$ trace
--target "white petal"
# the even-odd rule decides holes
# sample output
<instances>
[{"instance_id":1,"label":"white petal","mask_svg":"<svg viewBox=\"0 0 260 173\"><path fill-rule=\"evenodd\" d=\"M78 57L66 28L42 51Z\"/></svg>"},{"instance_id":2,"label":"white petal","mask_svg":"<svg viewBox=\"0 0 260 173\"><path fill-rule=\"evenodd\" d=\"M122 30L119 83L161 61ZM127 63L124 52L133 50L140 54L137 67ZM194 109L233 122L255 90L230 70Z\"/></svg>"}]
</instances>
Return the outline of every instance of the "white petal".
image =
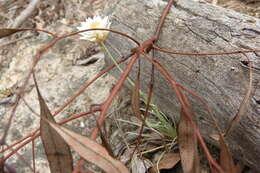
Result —
<instances>
[{"instance_id":1,"label":"white petal","mask_svg":"<svg viewBox=\"0 0 260 173\"><path fill-rule=\"evenodd\" d=\"M103 18L100 16L93 16L91 19L91 17L86 19L85 22L81 22L79 27L75 27L79 30L84 30L96 28L110 28L111 23L108 16L103 17ZM98 30L95 30L91 31L87 31L79 34L81 35L80 39L88 40L91 41L95 42L99 41L103 41L107 38L109 31ZM93 24L94 22L94 26Z\"/></svg>"}]
</instances>

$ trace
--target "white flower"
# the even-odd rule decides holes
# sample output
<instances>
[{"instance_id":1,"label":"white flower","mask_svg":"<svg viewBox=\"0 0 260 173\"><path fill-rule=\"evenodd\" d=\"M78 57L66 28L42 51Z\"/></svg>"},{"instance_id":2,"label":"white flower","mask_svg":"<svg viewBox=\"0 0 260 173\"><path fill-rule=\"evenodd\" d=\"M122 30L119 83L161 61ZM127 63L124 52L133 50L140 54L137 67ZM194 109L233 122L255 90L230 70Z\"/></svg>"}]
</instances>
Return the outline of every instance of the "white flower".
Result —
<instances>
[{"instance_id":1,"label":"white flower","mask_svg":"<svg viewBox=\"0 0 260 173\"><path fill-rule=\"evenodd\" d=\"M85 22L81 22L81 26L77 27L78 30L83 30L97 28L104 28L109 29L111 22L109 22L109 20L108 16L102 18L99 16L95 16L92 18L87 18ZM93 31L88 31L80 33L83 36L79 38L81 39L88 40L94 42L101 42L105 40L107 38L109 31L99 30L95 30Z\"/></svg>"}]
</instances>

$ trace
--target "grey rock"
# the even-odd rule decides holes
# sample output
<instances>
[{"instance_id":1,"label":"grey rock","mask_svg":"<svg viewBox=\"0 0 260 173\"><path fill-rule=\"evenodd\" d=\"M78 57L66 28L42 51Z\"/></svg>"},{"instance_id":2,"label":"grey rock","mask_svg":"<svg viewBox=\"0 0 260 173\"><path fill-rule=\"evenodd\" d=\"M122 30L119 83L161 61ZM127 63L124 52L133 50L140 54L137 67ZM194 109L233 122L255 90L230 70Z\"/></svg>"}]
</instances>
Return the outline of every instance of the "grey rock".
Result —
<instances>
[{"instance_id":1,"label":"grey rock","mask_svg":"<svg viewBox=\"0 0 260 173\"><path fill-rule=\"evenodd\" d=\"M160 47L168 50L186 52L221 52L248 49L260 49L260 20L231 10L213 6L204 2L196 2L188 0L178 0L171 9L169 14L166 19L159 41L157 45ZM225 130L228 124L238 111L241 102L245 94L248 83L249 70L241 66L241 61L245 60L244 56L240 54L236 54L216 56L194 56L172 55L155 51L154 58L164 65L176 81L206 100L208 105L212 110L222 129ZM106 9L106 14L111 16L112 20L112 28L125 33L137 39L142 42L150 38L153 34L157 25L160 15L168 1L158 0L125 0L123 1L117 1ZM227 141L235 157L242 160L247 164L255 169L260 170L260 166L259 162L260 158L260 115L258 110L260 106L255 101L251 101L247 113L236 128L232 132ZM180 110L180 105L176 99L176 96L169 85L157 70L155 76L154 102L164 111L174 119L178 119ZM207 140L213 142L208 135L216 133L214 124L203 105L196 99L187 94L192 104L199 125L203 135ZM118 50L124 55L128 55L131 49L137 47L134 43L122 37L115 34L111 34L108 41L113 56L119 59ZM141 78L143 91L146 91L150 80L151 64L141 57L142 61L141 65L142 73ZM260 68L260 62L259 53L247 53L250 59L253 63L255 67ZM259 78L259 71L255 70L253 75L254 79L254 88ZM136 65L131 74L131 78L135 79L136 69ZM111 73L119 79L120 73L116 70ZM260 92L259 87L254 93L254 97L259 97ZM113 63L106 58L106 64L110 65Z\"/></svg>"}]
</instances>

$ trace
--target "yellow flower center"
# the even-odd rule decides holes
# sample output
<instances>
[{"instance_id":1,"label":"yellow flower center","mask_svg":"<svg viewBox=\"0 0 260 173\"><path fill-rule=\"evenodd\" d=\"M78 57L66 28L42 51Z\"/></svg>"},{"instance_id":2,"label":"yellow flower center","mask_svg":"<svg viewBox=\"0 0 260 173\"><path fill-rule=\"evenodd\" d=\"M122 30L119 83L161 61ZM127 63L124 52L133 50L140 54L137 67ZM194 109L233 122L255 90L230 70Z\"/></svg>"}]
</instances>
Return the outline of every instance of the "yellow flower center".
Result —
<instances>
[{"instance_id":1,"label":"yellow flower center","mask_svg":"<svg viewBox=\"0 0 260 173\"><path fill-rule=\"evenodd\" d=\"M95 22L91 23L90 27L93 28L99 28L101 25L102 24L98 21L93 21Z\"/></svg>"}]
</instances>

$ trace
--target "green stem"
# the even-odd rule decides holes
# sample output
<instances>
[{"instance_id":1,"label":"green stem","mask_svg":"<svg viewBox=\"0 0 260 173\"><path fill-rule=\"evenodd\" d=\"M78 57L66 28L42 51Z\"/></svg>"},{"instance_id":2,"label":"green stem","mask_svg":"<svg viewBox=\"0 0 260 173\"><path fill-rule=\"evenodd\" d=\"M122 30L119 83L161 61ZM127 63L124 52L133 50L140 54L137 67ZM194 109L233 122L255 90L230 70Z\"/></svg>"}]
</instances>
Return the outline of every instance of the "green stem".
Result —
<instances>
[{"instance_id":1,"label":"green stem","mask_svg":"<svg viewBox=\"0 0 260 173\"><path fill-rule=\"evenodd\" d=\"M116 66L118 70L122 73L123 73L123 71L117 62L113 57L109 51L108 50L104 43L105 42L101 42L99 43L102 48L104 51L105 52L106 52L108 56ZM135 85L133 81L129 78L127 76L127 80L130 84L131 85L134 87ZM141 91L140 92L141 94Z\"/></svg>"},{"instance_id":2,"label":"green stem","mask_svg":"<svg viewBox=\"0 0 260 173\"><path fill-rule=\"evenodd\" d=\"M123 73L123 71L117 62L111 54L105 45L104 42L99 42L100 47L105 51L103 52L106 52L108 56L116 66L118 70L122 73ZM140 95L144 102L147 103L147 98L145 94L140 90L139 91ZM136 86L135 85L133 81L128 77L127 76L127 81L129 82L132 87Z\"/></svg>"}]
</instances>

